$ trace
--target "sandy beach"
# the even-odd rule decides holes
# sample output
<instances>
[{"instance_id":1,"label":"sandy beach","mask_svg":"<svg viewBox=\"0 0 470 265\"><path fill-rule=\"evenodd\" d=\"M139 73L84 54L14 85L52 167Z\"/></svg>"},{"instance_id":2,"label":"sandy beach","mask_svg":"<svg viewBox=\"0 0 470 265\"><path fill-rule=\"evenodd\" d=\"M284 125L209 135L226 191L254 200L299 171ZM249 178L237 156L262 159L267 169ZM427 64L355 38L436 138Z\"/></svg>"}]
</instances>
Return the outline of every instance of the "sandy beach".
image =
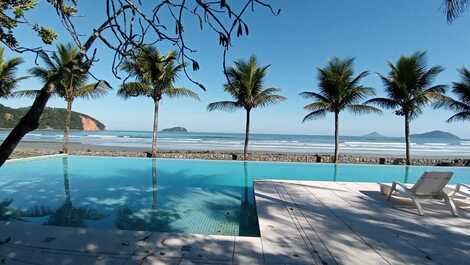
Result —
<instances>
[{"instance_id":1,"label":"sandy beach","mask_svg":"<svg viewBox=\"0 0 470 265\"><path fill-rule=\"evenodd\" d=\"M146 157L151 148L141 147L128 147L106 146L93 145L78 143L70 143L70 154L75 155L106 156ZM254 151L249 154L249 160L256 161L302 162L317 163L327 163L331 162L331 153L327 152L309 154L303 153ZM182 150L160 149L157 157L163 158L192 159L225 160L242 160L242 150L224 151L202 151ZM62 144L58 142L24 141L20 143L11 157L11 159L45 155L57 154L61 153ZM379 156L375 154L364 154L358 155L342 154L340 158L341 163L380 164L401 165L405 163L403 157L395 155L385 156ZM452 166L470 166L470 160L463 157L453 157L445 156L435 157L414 156L412 160L412 165L429 165Z\"/></svg>"}]
</instances>

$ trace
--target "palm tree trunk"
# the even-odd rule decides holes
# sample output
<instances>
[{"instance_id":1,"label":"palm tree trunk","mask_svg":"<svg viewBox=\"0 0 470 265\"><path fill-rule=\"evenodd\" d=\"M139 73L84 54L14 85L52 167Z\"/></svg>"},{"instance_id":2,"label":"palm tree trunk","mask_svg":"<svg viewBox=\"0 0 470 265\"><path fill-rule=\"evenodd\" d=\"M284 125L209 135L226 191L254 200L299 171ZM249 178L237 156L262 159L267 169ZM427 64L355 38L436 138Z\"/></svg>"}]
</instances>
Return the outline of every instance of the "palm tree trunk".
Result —
<instances>
[{"instance_id":1,"label":"palm tree trunk","mask_svg":"<svg viewBox=\"0 0 470 265\"><path fill-rule=\"evenodd\" d=\"M66 202L70 202L71 201L70 190L69 176L68 165L68 157L66 156L62 158L63 166L64 185L65 197Z\"/></svg>"},{"instance_id":2,"label":"palm tree trunk","mask_svg":"<svg viewBox=\"0 0 470 265\"><path fill-rule=\"evenodd\" d=\"M23 137L28 133L38 128L40 118L53 91L54 87L52 83L47 83L41 90L35 99L32 105L26 114L21 119L18 123L12 130L3 142L0 148L0 167L2 166L14 150Z\"/></svg>"},{"instance_id":3,"label":"palm tree trunk","mask_svg":"<svg viewBox=\"0 0 470 265\"><path fill-rule=\"evenodd\" d=\"M336 163L338 162L339 152L339 112L335 112L335 148L334 159L334 163Z\"/></svg>"},{"instance_id":4,"label":"palm tree trunk","mask_svg":"<svg viewBox=\"0 0 470 265\"><path fill-rule=\"evenodd\" d=\"M157 155L157 141L158 125L159 107L159 101L161 100L157 100L155 101L154 118L153 130L152 139L152 157L156 157Z\"/></svg>"},{"instance_id":5,"label":"palm tree trunk","mask_svg":"<svg viewBox=\"0 0 470 265\"><path fill-rule=\"evenodd\" d=\"M64 138L63 149L63 153L68 154L68 147L70 130L71 120L72 104L72 100L68 100L67 103L67 111L65 123L64 132Z\"/></svg>"},{"instance_id":6,"label":"palm tree trunk","mask_svg":"<svg viewBox=\"0 0 470 265\"><path fill-rule=\"evenodd\" d=\"M411 164L410 157L410 136L409 119L409 113L405 114L405 134L406 152L406 165L410 165Z\"/></svg>"},{"instance_id":7,"label":"palm tree trunk","mask_svg":"<svg viewBox=\"0 0 470 265\"><path fill-rule=\"evenodd\" d=\"M157 167L156 163L157 163L156 159L152 159L152 209L156 209L157 207Z\"/></svg>"},{"instance_id":8,"label":"palm tree trunk","mask_svg":"<svg viewBox=\"0 0 470 265\"><path fill-rule=\"evenodd\" d=\"M249 139L249 135L250 121L250 110L246 110L246 122L245 135L244 152L244 160L247 160L247 155Z\"/></svg>"}]
</instances>

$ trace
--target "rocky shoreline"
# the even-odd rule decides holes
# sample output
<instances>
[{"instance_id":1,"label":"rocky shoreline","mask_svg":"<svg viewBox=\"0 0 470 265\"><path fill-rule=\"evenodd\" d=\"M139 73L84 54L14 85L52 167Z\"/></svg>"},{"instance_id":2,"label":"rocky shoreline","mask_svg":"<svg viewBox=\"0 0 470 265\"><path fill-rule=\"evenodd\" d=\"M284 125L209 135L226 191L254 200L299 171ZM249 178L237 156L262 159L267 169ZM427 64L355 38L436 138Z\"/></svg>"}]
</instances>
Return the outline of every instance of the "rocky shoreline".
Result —
<instances>
[{"instance_id":1,"label":"rocky shoreline","mask_svg":"<svg viewBox=\"0 0 470 265\"><path fill-rule=\"evenodd\" d=\"M249 160L256 161L291 162L324 163L330 163L332 160L332 156L328 154L307 154L285 153L263 152L254 152L249 154ZM243 156L241 152L228 152L208 151L204 152L196 151L159 151L158 157L163 158L188 159L225 160L242 160ZM146 157L150 154L141 150L127 150L115 148L114 149L98 148L75 148L69 153L74 155L105 156L136 157ZM370 155L340 155L340 163L351 164L373 164L396 165L405 165L404 158L392 157L381 157ZM470 159L458 158L443 158L421 157L412 159L412 165L445 166L470 166ZM11 157L12 159L36 156L59 154L58 149L50 148L23 148L16 149Z\"/></svg>"}]
</instances>

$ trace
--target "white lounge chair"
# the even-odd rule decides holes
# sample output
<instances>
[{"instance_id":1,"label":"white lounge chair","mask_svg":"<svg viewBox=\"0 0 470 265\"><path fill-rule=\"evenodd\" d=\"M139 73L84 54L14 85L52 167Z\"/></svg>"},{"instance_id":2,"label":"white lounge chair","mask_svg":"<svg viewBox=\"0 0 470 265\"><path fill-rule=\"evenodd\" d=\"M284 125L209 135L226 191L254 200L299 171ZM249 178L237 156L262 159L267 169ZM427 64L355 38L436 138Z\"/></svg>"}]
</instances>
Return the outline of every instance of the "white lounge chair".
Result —
<instances>
[{"instance_id":1,"label":"white lounge chair","mask_svg":"<svg viewBox=\"0 0 470 265\"><path fill-rule=\"evenodd\" d=\"M388 195L388 201L394 192L396 192L411 199L417 207L419 215L424 215L424 212L419 200L424 199L433 199L444 200L448 204L453 215L458 216L457 209L452 199L444 190L445 187L452 177L453 173L451 172L425 172L414 185L406 185L399 182L394 182L390 185L386 184L381 184L381 189L384 194Z\"/></svg>"},{"instance_id":2,"label":"white lounge chair","mask_svg":"<svg viewBox=\"0 0 470 265\"><path fill-rule=\"evenodd\" d=\"M462 195L467 198L470 199L470 185L468 184L464 184L460 183L462 184L457 184L455 188L449 195L451 197L455 197L457 194Z\"/></svg>"}]
</instances>

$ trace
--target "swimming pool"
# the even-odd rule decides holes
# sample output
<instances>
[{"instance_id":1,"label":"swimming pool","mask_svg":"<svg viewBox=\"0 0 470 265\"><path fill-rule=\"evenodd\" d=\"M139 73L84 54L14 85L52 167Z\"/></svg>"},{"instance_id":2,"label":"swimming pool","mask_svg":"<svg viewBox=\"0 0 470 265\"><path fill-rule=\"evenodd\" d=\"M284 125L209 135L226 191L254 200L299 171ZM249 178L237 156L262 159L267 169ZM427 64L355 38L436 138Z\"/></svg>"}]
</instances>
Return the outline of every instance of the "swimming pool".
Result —
<instances>
[{"instance_id":1,"label":"swimming pool","mask_svg":"<svg viewBox=\"0 0 470 265\"><path fill-rule=\"evenodd\" d=\"M253 162L194 160L71 156L57 156L52 158L10 161L0 168L0 220L14 220L51 225L110 229L141 230L163 232L255 236L259 235L252 183L254 179L282 179L367 182L390 182L395 180L412 183L425 171L454 171L453 183L461 182L470 183L470 168L420 167L357 165L311 164L303 163Z\"/></svg>"}]
</instances>

